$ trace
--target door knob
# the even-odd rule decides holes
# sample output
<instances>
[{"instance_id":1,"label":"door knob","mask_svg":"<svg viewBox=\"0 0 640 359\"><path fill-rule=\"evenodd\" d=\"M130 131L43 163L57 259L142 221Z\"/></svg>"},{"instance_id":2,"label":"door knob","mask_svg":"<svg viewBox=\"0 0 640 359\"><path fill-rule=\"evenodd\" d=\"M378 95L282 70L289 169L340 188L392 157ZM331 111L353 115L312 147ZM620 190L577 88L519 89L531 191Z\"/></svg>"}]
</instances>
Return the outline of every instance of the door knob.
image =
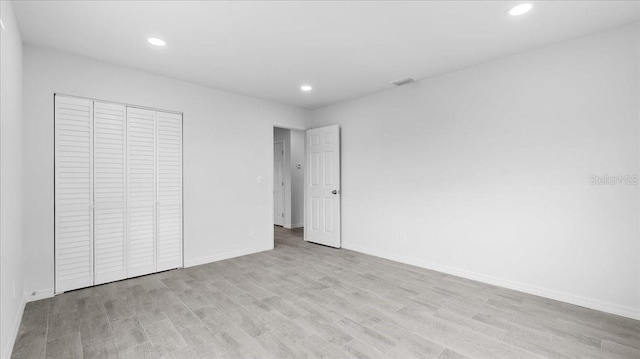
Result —
<instances>
[{"instance_id":1,"label":"door knob","mask_svg":"<svg viewBox=\"0 0 640 359\"><path fill-rule=\"evenodd\" d=\"M337 194L337 190L333 190L332 193L332 194L336 195Z\"/></svg>"}]
</instances>

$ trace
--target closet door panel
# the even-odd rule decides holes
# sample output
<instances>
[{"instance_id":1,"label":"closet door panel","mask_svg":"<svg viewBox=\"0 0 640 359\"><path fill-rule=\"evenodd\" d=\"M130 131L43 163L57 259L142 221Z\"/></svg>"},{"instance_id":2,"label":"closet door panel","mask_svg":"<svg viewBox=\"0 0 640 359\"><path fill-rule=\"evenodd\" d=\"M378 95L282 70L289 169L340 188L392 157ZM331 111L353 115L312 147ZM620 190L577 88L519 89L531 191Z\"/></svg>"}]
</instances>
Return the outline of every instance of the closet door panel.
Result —
<instances>
[{"instance_id":1,"label":"closet door panel","mask_svg":"<svg viewBox=\"0 0 640 359\"><path fill-rule=\"evenodd\" d=\"M182 215L182 115L170 113L157 112L157 129L158 175L158 208L157 259L157 271L183 267L183 249L182 234L183 230Z\"/></svg>"},{"instance_id":2,"label":"closet door panel","mask_svg":"<svg viewBox=\"0 0 640 359\"><path fill-rule=\"evenodd\" d=\"M93 270L93 229L92 206L93 201L92 136L93 101L56 95L55 100L55 243L55 292L57 293L93 285L94 281Z\"/></svg>"},{"instance_id":3,"label":"closet door panel","mask_svg":"<svg viewBox=\"0 0 640 359\"><path fill-rule=\"evenodd\" d=\"M132 277L156 272L156 191L157 172L156 165L156 115L155 111L127 107L127 161L128 237L128 277Z\"/></svg>"},{"instance_id":4,"label":"closet door panel","mask_svg":"<svg viewBox=\"0 0 640 359\"><path fill-rule=\"evenodd\" d=\"M95 285L126 278L126 248L125 244L126 232L126 135L125 127L126 109L124 105L94 102L94 237Z\"/></svg>"}]
</instances>

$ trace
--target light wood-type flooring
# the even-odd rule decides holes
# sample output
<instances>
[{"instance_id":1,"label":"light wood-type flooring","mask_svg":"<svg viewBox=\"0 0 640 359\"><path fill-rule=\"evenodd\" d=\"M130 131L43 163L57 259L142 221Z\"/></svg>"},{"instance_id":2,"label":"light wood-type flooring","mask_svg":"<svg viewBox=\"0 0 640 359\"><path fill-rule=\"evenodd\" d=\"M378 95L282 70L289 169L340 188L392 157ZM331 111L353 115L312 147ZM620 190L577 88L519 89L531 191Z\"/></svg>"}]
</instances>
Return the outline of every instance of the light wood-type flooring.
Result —
<instances>
[{"instance_id":1,"label":"light wood-type flooring","mask_svg":"<svg viewBox=\"0 0 640 359\"><path fill-rule=\"evenodd\" d=\"M640 321L633 320L374 257L343 249L334 249L304 242L300 232L276 227L276 241L274 250L189 268L169 271L66 293L50 299L27 303L12 358L353 358L640 358Z\"/></svg>"}]
</instances>

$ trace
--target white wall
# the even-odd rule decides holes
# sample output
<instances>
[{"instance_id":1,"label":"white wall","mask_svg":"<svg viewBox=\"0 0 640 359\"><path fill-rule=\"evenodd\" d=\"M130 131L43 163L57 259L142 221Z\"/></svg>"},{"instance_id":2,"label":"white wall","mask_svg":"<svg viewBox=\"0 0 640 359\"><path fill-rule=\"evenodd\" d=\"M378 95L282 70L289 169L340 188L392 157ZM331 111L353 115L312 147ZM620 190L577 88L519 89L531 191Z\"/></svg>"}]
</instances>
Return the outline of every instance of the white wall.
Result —
<instances>
[{"instance_id":1,"label":"white wall","mask_svg":"<svg viewBox=\"0 0 640 359\"><path fill-rule=\"evenodd\" d=\"M344 247L640 319L640 273L639 192L638 185L590 186L589 175L639 175L639 27L633 25L443 75L403 87L314 111L312 126L340 124L342 129L342 237Z\"/></svg>"},{"instance_id":2,"label":"white wall","mask_svg":"<svg viewBox=\"0 0 640 359\"><path fill-rule=\"evenodd\" d=\"M21 195L22 131L21 127L22 117L22 80L23 72L22 59L23 53L22 42L14 15L11 2L0 1L0 17L6 29L0 29L0 196L0 342L0 353L3 358L8 358L12 349L22 313L23 305L23 270L21 261L22 253L22 208Z\"/></svg>"},{"instance_id":3,"label":"white wall","mask_svg":"<svg viewBox=\"0 0 640 359\"><path fill-rule=\"evenodd\" d=\"M53 188L53 93L60 93L184 112L184 236L185 262L187 266L272 248L271 188L273 180L270 176L272 164L272 133L274 125L305 128L306 111L257 99L201 87L196 85L68 54L25 45L24 64L24 119L25 123L24 190L25 219L24 224L25 248L29 249L24 258L26 291L41 290L50 293L53 288L54 231Z\"/></svg>"},{"instance_id":4,"label":"white wall","mask_svg":"<svg viewBox=\"0 0 640 359\"><path fill-rule=\"evenodd\" d=\"M305 131L297 130L290 130L291 146L291 227L296 228L304 226L304 183L305 161ZM296 167L297 164L301 164L301 168Z\"/></svg>"}]
</instances>

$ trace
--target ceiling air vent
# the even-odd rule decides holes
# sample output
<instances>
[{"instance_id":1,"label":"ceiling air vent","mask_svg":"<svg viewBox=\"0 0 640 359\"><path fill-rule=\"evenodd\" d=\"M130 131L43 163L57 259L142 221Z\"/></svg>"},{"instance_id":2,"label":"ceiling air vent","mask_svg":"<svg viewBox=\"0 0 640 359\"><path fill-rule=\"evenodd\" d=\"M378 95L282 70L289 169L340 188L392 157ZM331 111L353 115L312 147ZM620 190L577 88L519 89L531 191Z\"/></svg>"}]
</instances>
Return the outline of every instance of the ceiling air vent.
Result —
<instances>
[{"instance_id":1,"label":"ceiling air vent","mask_svg":"<svg viewBox=\"0 0 640 359\"><path fill-rule=\"evenodd\" d=\"M412 78L410 77L406 77L408 78L404 78L397 80L393 81L392 84L396 86L400 86L405 85L416 81Z\"/></svg>"}]
</instances>

